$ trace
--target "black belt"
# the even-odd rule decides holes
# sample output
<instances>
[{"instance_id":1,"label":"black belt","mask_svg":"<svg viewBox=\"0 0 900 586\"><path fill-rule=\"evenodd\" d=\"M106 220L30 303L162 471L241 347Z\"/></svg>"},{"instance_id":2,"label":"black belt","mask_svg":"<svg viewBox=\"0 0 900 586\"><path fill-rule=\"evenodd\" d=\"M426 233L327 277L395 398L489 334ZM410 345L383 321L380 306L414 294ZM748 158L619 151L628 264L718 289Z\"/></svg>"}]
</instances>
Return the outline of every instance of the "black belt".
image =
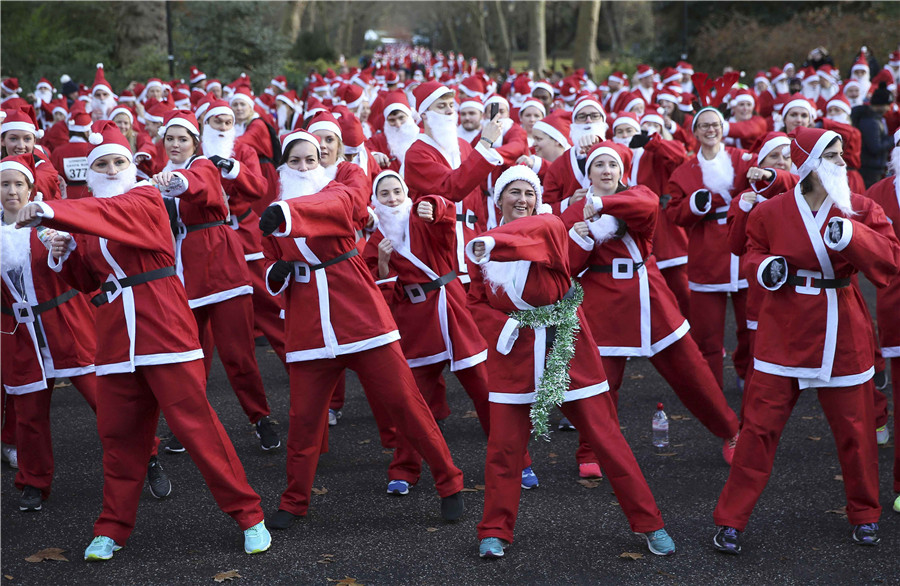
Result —
<instances>
[{"instance_id":1,"label":"black belt","mask_svg":"<svg viewBox=\"0 0 900 586\"><path fill-rule=\"evenodd\" d=\"M720 211L718 212L712 211L704 215L701 221L714 221L722 219L727 218L727 210L725 211Z\"/></svg>"},{"instance_id":2,"label":"black belt","mask_svg":"<svg viewBox=\"0 0 900 586\"><path fill-rule=\"evenodd\" d=\"M404 291L412 303L420 303L426 299L426 294L440 288L456 279L458 275L455 270L427 283L417 284L412 284L404 285Z\"/></svg>"},{"instance_id":3,"label":"black belt","mask_svg":"<svg viewBox=\"0 0 900 586\"><path fill-rule=\"evenodd\" d=\"M108 294L130 287L163 278L176 275L176 271L175 266L167 266L142 273L129 277L108 281L102 284L100 288L102 292L96 295L91 299L91 303L97 307L99 307L111 301ZM118 295L116 294L113 299Z\"/></svg>"},{"instance_id":4,"label":"black belt","mask_svg":"<svg viewBox=\"0 0 900 586\"><path fill-rule=\"evenodd\" d=\"M478 220L477 216L474 213L470 212L467 214L456 214L456 220L460 222L470 222L474 225ZM467 218L468 215L468 220Z\"/></svg>"},{"instance_id":5,"label":"black belt","mask_svg":"<svg viewBox=\"0 0 900 586\"><path fill-rule=\"evenodd\" d=\"M324 262L318 264L310 265L304 262L294 261L295 271L295 277L298 282L309 282L311 272L328 267L340 262L351 258L359 254L357 247L352 249L336 257Z\"/></svg>"},{"instance_id":6,"label":"black belt","mask_svg":"<svg viewBox=\"0 0 900 586\"><path fill-rule=\"evenodd\" d=\"M545 328L545 349L548 353L554 345L557 333L557 325L552 325ZM570 299L575 293L574 283L562 298L560 301Z\"/></svg>"},{"instance_id":7,"label":"black belt","mask_svg":"<svg viewBox=\"0 0 900 586\"><path fill-rule=\"evenodd\" d=\"M229 224L229 220L219 220L219 221L190 225L185 225L185 233L189 233L201 230L215 227L223 225Z\"/></svg>"},{"instance_id":8,"label":"black belt","mask_svg":"<svg viewBox=\"0 0 900 586\"><path fill-rule=\"evenodd\" d=\"M788 274L786 281L786 285L810 287L822 289L837 289L849 286L851 283L851 278L831 279L827 279L804 277L794 274Z\"/></svg>"},{"instance_id":9,"label":"black belt","mask_svg":"<svg viewBox=\"0 0 900 586\"><path fill-rule=\"evenodd\" d=\"M238 216L231 214L226 222L234 230L239 230L239 224L248 217L253 212L252 208L248 208L246 212Z\"/></svg>"},{"instance_id":10,"label":"black belt","mask_svg":"<svg viewBox=\"0 0 900 586\"><path fill-rule=\"evenodd\" d=\"M649 259L649 258L635 263L632 259L616 259L613 261L625 261L610 265L597 265L595 264L589 265L588 270L592 272L605 273L612 273L614 278L631 278L634 272L644 266Z\"/></svg>"},{"instance_id":11,"label":"black belt","mask_svg":"<svg viewBox=\"0 0 900 586\"><path fill-rule=\"evenodd\" d=\"M261 165L262 164L267 164L265 163L271 164L276 167L276 162L272 159L268 157L264 157L260 156L258 159Z\"/></svg>"},{"instance_id":12,"label":"black belt","mask_svg":"<svg viewBox=\"0 0 900 586\"><path fill-rule=\"evenodd\" d=\"M18 323L30 323L35 321L37 316L49 310L57 307L71 299L77 295L78 291L74 289L70 289L64 293L48 301L35 305L29 305L25 303L17 303L10 307L0 307L0 312L7 315L13 315ZM36 327L35 330L39 347L46 347L46 342L43 337L40 327Z\"/></svg>"}]
</instances>

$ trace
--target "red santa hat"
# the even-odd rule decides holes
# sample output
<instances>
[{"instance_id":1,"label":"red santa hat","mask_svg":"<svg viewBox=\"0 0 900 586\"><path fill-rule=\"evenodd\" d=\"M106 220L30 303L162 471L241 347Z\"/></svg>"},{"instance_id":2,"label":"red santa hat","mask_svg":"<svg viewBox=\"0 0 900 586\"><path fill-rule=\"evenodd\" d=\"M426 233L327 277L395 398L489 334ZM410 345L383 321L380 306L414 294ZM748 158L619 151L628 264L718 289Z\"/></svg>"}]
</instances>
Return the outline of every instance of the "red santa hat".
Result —
<instances>
[{"instance_id":1,"label":"red santa hat","mask_svg":"<svg viewBox=\"0 0 900 586\"><path fill-rule=\"evenodd\" d=\"M94 145L87 158L89 167L99 158L108 155L114 154L124 156L128 161L133 162L133 156L128 142L115 123L110 120L101 120L93 123L92 131L89 137L89 143Z\"/></svg>"},{"instance_id":2,"label":"red santa hat","mask_svg":"<svg viewBox=\"0 0 900 586\"><path fill-rule=\"evenodd\" d=\"M160 124L164 122L166 114L174 108L165 102L159 102L154 99L152 104L148 102L145 112L144 118L148 121Z\"/></svg>"},{"instance_id":3,"label":"red santa hat","mask_svg":"<svg viewBox=\"0 0 900 586\"><path fill-rule=\"evenodd\" d=\"M563 113L554 112L550 115L535 123L533 130L537 130L545 134L559 144L566 148L570 148L572 144L569 138L571 125L570 119Z\"/></svg>"},{"instance_id":4,"label":"red santa hat","mask_svg":"<svg viewBox=\"0 0 900 586\"><path fill-rule=\"evenodd\" d=\"M95 94L98 89L103 89L111 94L113 93L111 86L107 81L104 74L103 63L97 63L95 77L90 93L91 95Z\"/></svg>"},{"instance_id":5,"label":"red santa hat","mask_svg":"<svg viewBox=\"0 0 900 586\"><path fill-rule=\"evenodd\" d=\"M573 108L571 115L571 121L574 121L576 116L579 112L581 110L588 106L592 106L598 109L603 120L607 119L606 113L599 101L591 95L586 95L577 100Z\"/></svg>"},{"instance_id":6,"label":"red santa hat","mask_svg":"<svg viewBox=\"0 0 900 586\"><path fill-rule=\"evenodd\" d=\"M668 86L664 88L657 94L656 98L657 102L664 100L669 101L677 105L681 103L681 87Z\"/></svg>"},{"instance_id":7,"label":"red santa hat","mask_svg":"<svg viewBox=\"0 0 900 586\"><path fill-rule=\"evenodd\" d=\"M840 139L840 135L833 131L815 128L798 127L792 132L793 136L790 146L791 157L793 165L797 167L799 177L801 181L812 171L817 169L821 161L822 154L832 140Z\"/></svg>"},{"instance_id":8,"label":"red santa hat","mask_svg":"<svg viewBox=\"0 0 900 586\"><path fill-rule=\"evenodd\" d=\"M854 63L851 69L851 74L857 70L863 70L868 73L870 69L866 58L860 55Z\"/></svg>"},{"instance_id":9,"label":"red santa hat","mask_svg":"<svg viewBox=\"0 0 900 586\"><path fill-rule=\"evenodd\" d=\"M399 76L396 71L388 70L385 74L385 85L391 85L399 83Z\"/></svg>"},{"instance_id":10,"label":"red santa hat","mask_svg":"<svg viewBox=\"0 0 900 586\"><path fill-rule=\"evenodd\" d=\"M189 110L173 110L165 114L163 126L161 126L158 133L160 137L163 137L168 129L174 126L180 126L184 128L199 141L200 135L199 125L195 114Z\"/></svg>"},{"instance_id":11,"label":"red santa hat","mask_svg":"<svg viewBox=\"0 0 900 586\"><path fill-rule=\"evenodd\" d=\"M835 69L830 65L824 64L817 70L817 74L821 80L822 79L834 84L839 84L840 80L838 75Z\"/></svg>"},{"instance_id":12,"label":"red santa hat","mask_svg":"<svg viewBox=\"0 0 900 586\"><path fill-rule=\"evenodd\" d=\"M208 104L202 115L203 122L204 124L208 123L211 118L222 115L227 115L234 118L234 113L227 101L220 99L215 99L208 102Z\"/></svg>"},{"instance_id":13,"label":"red santa hat","mask_svg":"<svg viewBox=\"0 0 900 586\"><path fill-rule=\"evenodd\" d=\"M653 123L657 124L664 128L666 126L664 118L658 113L658 109L651 108L645 115L641 117L640 122L642 126L646 122Z\"/></svg>"},{"instance_id":14,"label":"red santa hat","mask_svg":"<svg viewBox=\"0 0 900 586\"><path fill-rule=\"evenodd\" d=\"M287 92L287 78L283 75L279 75L270 80L270 85L274 86L283 92Z\"/></svg>"},{"instance_id":15,"label":"red santa hat","mask_svg":"<svg viewBox=\"0 0 900 586\"><path fill-rule=\"evenodd\" d=\"M816 70L811 67L808 67L801 70L800 74L797 75L802 78L802 86L808 86L814 84L818 84L820 80L819 76L816 74Z\"/></svg>"},{"instance_id":16,"label":"red santa hat","mask_svg":"<svg viewBox=\"0 0 900 586\"><path fill-rule=\"evenodd\" d=\"M757 165L761 165L763 160L773 151L776 149L789 147L791 143L791 139L785 134L781 132L769 132L764 138L761 146L757 154Z\"/></svg>"},{"instance_id":17,"label":"red santa hat","mask_svg":"<svg viewBox=\"0 0 900 586\"><path fill-rule=\"evenodd\" d=\"M608 82L615 82L620 84L627 85L626 77L623 72L619 71L615 71L608 76Z\"/></svg>"},{"instance_id":18,"label":"red santa hat","mask_svg":"<svg viewBox=\"0 0 900 586\"><path fill-rule=\"evenodd\" d=\"M449 93L454 93L442 83L435 81L429 81L419 85L414 91L414 95L417 106L417 110L420 115L424 113L436 100Z\"/></svg>"},{"instance_id":19,"label":"red santa hat","mask_svg":"<svg viewBox=\"0 0 900 586\"><path fill-rule=\"evenodd\" d=\"M133 125L135 117L134 114L130 108L126 106L121 104L117 104L110 112L109 117L110 120L114 120L117 115L122 114L127 115Z\"/></svg>"},{"instance_id":20,"label":"red santa hat","mask_svg":"<svg viewBox=\"0 0 900 586\"><path fill-rule=\"evenodd\" d=\"M753 81L754 85L758 83L765 83L767 87L770 83L769 79L767 76L765 71L758 71L755 76Z\"/></svg>"},{"instance_id":21,"label":"red santa hat","mask_svg":"<svg viewBox=\"0 0 900 586\"><path fill-rule=\"evenodd\" d=\"M333 109L333 113L336 117L341 131L340 135L345 148L345 153L351 155L356 154L365 141L365 137L362 125L359 119L345 106L337 106Z\"/></svg>"},{"instance_id":22,"label":"red santa hat","mask_svg":"<svg viewBox=\"0 0 900 586\"><path fill-rule=\"evenodd\" d=\"M5 91L11 94L17 94L22 92L20 87L18 78L11 77L6 79L0 83L0 87Z\"/></svg>"},{"instance_id":23,"label":"red santa hat","mask_svg":"<svg viewBox=\"0 0 900 586\"><path fill-rule=\"evenodd\" d=\"M467 76L459 85L460 93L470 97L482 99L486 91L484 83L479 77L473 76Z\"/></svg>"},{"instance_id":24,"label":"red santa hat","mask_svg":"<svg viewBox=\"0 0 900 586\"><path fill-rule=\"evenodd\" d=\"M222 84L220 80L216 79L207 79L206 90L211 92L215 88L222 89Z\"/></svg>"},{"instance_id":25,"label":"red santa hat","mask_svg":"<svg viewBox=\"0 0 900 586\"><path fill-rule=\"evenodd\" d=\"M676 69L679 73L689 75L693 75L695 71L692 65L688 61L681 61L677 62Z\"/></svg>"},{"instance_id":26,"label":"red santa hat","mask_svg":"<svg viewBox=\"0 0 900 586\"><path fill-rule=\"evenodd\" d=\"M771 80L773 84L786 78L786 75L781 68L774 66L768 70L768 75Z\"/></svg>"},{"instance_id":27,"label":"red santa hat","mask_svg":"<svg viewBox=\"0 0 900 586\"><path fill-rule=\"evenodd\" d=\"M538 89L542 89L548 92L552 97L555 93L554 88L547 80L542 80L532 83L531 95L534 95L534 92Z\"/></svg>"},{"instance_id":28,"label":"red santa hat","mask_svg":"<svg viewBox=\"0 0 900 586\"><path fill-rule=\"evenodd\" d=\"M13 110L5 110L7 115L0 126L0 135L4 134L9 131L24 131L32 134L37 138L42 138L44 134L43 130L38 129L36 115L33 107L29 104Z\"/></svg>"},{"instance_id":29,"label":"red santa hat","mask_svg":"<svg viewBox=\"0 0 900 586\"><path fill-rule=\"evenodd\" d=\"M624 184L630 174L630 169L633 155L631 149L625 145L621 145L612 141L604 141L594 146L588 154L587 160L585 166L586 174L589 175L589 170L592 162L601 155L608 155L617 161L622 171L620 178L620 182Z\"/></svg>"},{"instance_id":30,"label":"red santa hat","mask_svg":"<svg viewBox=\"0 0 900 586\"><path fill-rule=\"evenodd\" d=\"M190 69L190 83L195 84L207 79L207 75L197 68L199 67L193 66Z\"/></svg>"},{"instance_id":31,"label":"red santa hat","mask_svg":"<svg viewBox=\"0 0 900 586\"><path fill-rule=\"evenodd\" d=\"M30 153L8 156L3 158L0 164L0 172L8 170L14 170L23 174L31 185L34 186L35 180L35 169L34 156Z\"/></svg>"},{"instance_id":32,"label":"red santa hat","mask_svg":"<svg viewBox=\"0 0 900 586\"><path fill-rule=\"evenodd\" d=\"M516 93L522 95L530 95L532 86L530 78L527 74L522 74L517 76L512 86L512 90Z\"/></svg>"},{"instance_id":33,"label":"red santa hat","mask_svg":"<svg viewBox=\"0 0 900 586\"><path fill-rule=\"evenodd\" d=\"M359 85L353 84L343 84L336 92L337 96L345 103L348 108L355 109L359 107L366 98L362 89Z\"/></svg>"},{"instance_id":34,"label":"red santa hat","mask_svg":"<svg viewBox=\"0 0 900 586\"><path fill-rule=\"evenodd\" d=\"M542 188L540 180L536 173L528 167L523 165L513 165L505 170L495 182L493 194L494 201L499 207L499 201L502 194L508 185L515 181L522 180L530 184L534 189L536 193L536 200L534 209L536 214L547 213L547 210L542 209L543 204L542 199Z\"/></svg>"},{"instance_id":35,"label":"red santa hat","mask_svg":"<svg viewBox=\"0 0 900 586\"><path fill-rule=\"evenodd\" d=\"M755 99L753 93L749 90L742 89L736 92L730 103L731 107L744 102L751 104L751 106L755 106Z\"/></svg>"},{"instance_id":36,"label":"red santa hat","mask_svg":"<svg viewBox=\"0 0 900 586\"><path fill-rule=\"evenodd\" d=\"M299 102L299 98L294 90L289 90L291 91L284 92L275 97L275 102L281 102L288 106L292 108L296 108L297 103Z\"/></svg>"},{"instance_id":37,"label":"red santa hat","mask_svg":"<svg viewBox=\"0 0 900 586\"><path fill-rule=\"evenodd\" d=\"M250 88L246 86L239 86L230 98L230 104L233 104L235 100L240 100L244 101L252 107L250 108L255 107L255 101Z\"/></svg>"},{"instance_id":38,"label":"red santa hat","mask_svg":"<svg viewBox=\"0 0 900 586\"><path fill-rule=\"evenodd\" d=\"M856 87L862 94L862 86L860 82L854 79L849 79L851 80L846 81L842 87L841 94L846 95L846 90L850 87Z\"/></svg>"},{"instance_id":39,"label":"red santa hat","mask_svg":"<svg viewBox=\"0 0 900 586\"><path fill-rule=\"evenodd\" d=\"M890 53L888 62L891 67L900 67L900 50L897 50Z\"/></svg>"},{"instance_id":40,"label":"red santa hat","mask_svg":"<svg viewBox=\"0 0 900 586\"><path fill-rule=\"evenodd\" d=\"M834 107L840 108L843 111L849 115L852 109L849 102L845 96L841 94L836 94L832 99L827 102L826 107L826 113L829 108Z\"/></svg>"},{"instance_id":41,"label":"red santa hat","mask_svg":"<svg viewBox=\"0 0 900 586\"><path fill-rule=\"evenodd\" d=\"M652 67L648 65L644 64L639 64L636 71L635 78L638 79L642 79L646 77L651 76L655 73Z\"/></svg>"},{"instance_id":42,"label":"red santa hat","mask_svg":"<svg viewBox=\"0 0 900 586\"><path fill-rule=\"evenodd\" d=\"M387 100L384 105L382 116L385 121L389 115L396 111L400 111L406 114L408 117L413 118L413 114L408 102L407 98L404 92L400 91L396 91L385 94Z\"/></svg>"},{"instance_id":43,"label":"red santa hat","mask_svg":"<svg viewBox=\"0 0 900 586\"><path fill-rule=\"evenodd\" d=\"M190 94L180 89L172 91L172 99L174 106L178 109L190 109L191 107Z\"/></svg>"},{"instance_id":44,"label":"red santa hat","mask_svg":"<svg viewBox=\"0 0 900 586\"><path fill-rule=\"evenodd\" d=\"M560 81L558 92L563 101L567 103L571 103L577 99L578 94L580 87L580 83L574 82L571 79L567 78Z\"/></svg>"},{"instance_id":45,"label":"red santa hat","mask_svg":"<svg viewBox=\"0 0 900 586\"><path fill-rule=\"evenodd\" d=\"M639 132L641 129L639 120L636 114L631 112L621 112L612 123L612 129L614 132L616 128L623 125L631 126Z\"/></svg>"},{"instance_id":46,"label":"red santa hat","mask_svg":"<svg viewBox=\"0 0 900 586\"><path fill-rule=\"evenodd\" d=\"M285 157L288 154L292 144L297 141L306 141L313 145L316 149L317 157L321 157L320 141L316 136L303 130L297 130L285 135L281 139L281 150Z\"/></svg>"},{"instance_id":47,"label":"red santa hat","mask_svg":"<svg viewBox=\"0 0 900 586\"><path fill-rule=\"evenodd\" d=\"M330 112L324 111L316 114L312 119L306 131L312 134L321 130L333 132L343 142L342 132L340 126L334 116Z\"/></svg>"},{"instance_id":48,"label":"red santa hat","mask_svg":"<svg viewBox=\"0 0 900 586\"><path fill-rule=\"evenodd\" d=\"M794 94L789 97L789 101L785 104L781 111L782 117L786 117L790 109L797 108L802 108L807 110L809 114L810 120L816 120L817 107L808 99L800 94Z\"/></svg>"},{"instance_id":49,"label":"red santa hat","mask_svg":"<svg viewBox=\"0 0 900 586\"><path fill-rule=\"evenodd\" d=\"M53 91L53 87L51 83L45 78L41 78L41 80L37 83L36 88L38 90L44 89L49 91Z\"/></svg>"},{"instance_id":50,"label":"red santa hat","mask_svg":"<svg viewBox=\"0 0 900 586\"><path fill-rule=\"evenodd\" d=\"M675 69L670 67L667 67L662 70L661 75L661 80L663 84L674 83L680 81L681 73Z\"/></svg>"},{"instance_id":51,"label":"red santa hat","mask_svg":"<svg viewBox=\"0 0 900 586\"><path fill-rule=\"evenodd\" d=\"M67 99L63 98L58 98L60 99L53 100L46 104L46 109L51 116L55 115L58 112L68 115Z\"/></svg>"},{"instance_id":52,"label":"red santa hat","mask_svg":"<svg viewBox=\"0 0 900 586\"><path fill-rule=\"evenodd\" d=\"M542 113L542 117L547 115L546 109L543 103L539 100L537 98L529 97L522 104L519 110L520 117L523 112L528 108L535 108Z\"/></svg>"}]
</instances>

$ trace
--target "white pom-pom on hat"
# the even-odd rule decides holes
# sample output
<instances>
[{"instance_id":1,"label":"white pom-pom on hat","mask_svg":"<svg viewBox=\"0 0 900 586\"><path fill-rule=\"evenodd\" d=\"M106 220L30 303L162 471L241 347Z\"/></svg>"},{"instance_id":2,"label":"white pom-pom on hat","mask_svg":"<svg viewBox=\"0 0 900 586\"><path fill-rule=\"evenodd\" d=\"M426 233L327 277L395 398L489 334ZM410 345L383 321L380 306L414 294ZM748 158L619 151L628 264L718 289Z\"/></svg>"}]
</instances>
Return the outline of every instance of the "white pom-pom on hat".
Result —
<instances>
[{"instance_id":1,"label":"white pom-pom on hat","mask_svg":"<svg viewBox=\"0 0 900 586\"><path fill-rule=\"evenodd\" d=\"M39 129L34 133L36 138L39 139L43 137L44 135L44 131L43 129Z\"/></svg>"},{"instance_id":2,"label":"white pom-pom on hat","mask_svg":"<svg viewBox=\"0 0 900 586\"><path fill-rule=\"evenodd\" d=\"M98 145L102 143L103 139L103 138L102 134L98 133L94 133L92 132L89 137L89 142L94 145Z\"/></svg>"},{"instance_id":3,"label":"white pom-pom on hat","mask_svg":"<svg viewBox=\"0 0 900 586\"><path fill-rule=\"evenodd\" d=\"M96 67L98 68L96 69L103 69L104 67L103 63L97 63Z\"/></svg>"},{"instance_id":4,"label":"white pom-pom on hat","mask_svg":"<svg viewBox=\"0 0 900 586\"><path fill-rule=\"evenodd\" d=\"M60 79L60 82L64 84L69 82L71 81L71 77L67 74L63 74Z\"/></svg>"}]
</instances>

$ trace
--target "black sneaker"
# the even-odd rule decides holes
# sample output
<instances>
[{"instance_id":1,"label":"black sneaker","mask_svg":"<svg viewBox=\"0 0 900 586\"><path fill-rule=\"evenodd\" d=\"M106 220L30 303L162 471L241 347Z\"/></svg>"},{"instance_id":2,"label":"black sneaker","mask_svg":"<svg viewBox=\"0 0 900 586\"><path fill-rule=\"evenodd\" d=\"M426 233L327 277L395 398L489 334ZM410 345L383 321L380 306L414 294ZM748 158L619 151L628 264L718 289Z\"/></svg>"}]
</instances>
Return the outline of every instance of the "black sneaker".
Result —
<instances>
[{"instance_id":1,"label":"black sneaker","mask_svg":"<svg viewBox=\"0 0 900 586\"><path fill-rule=\"evenodd\" d=\"M575 429L574 425L570 422L568 418L564 416L561 419L558 426L558 429L564 431L574 431Z\"/></svg>"},{"instance_id":2,"label":"black sneaker","mask_svg":"<svg viewBox=\"0 0 900 586\"><path fill-rule=\"evenodd\" d=\"M873 379L874 384L876 389L880 390L884 390L887 386L888 382L887 375L885 370L882 370L875 373Z\"/></svg>"},{"instance_id":3,"label":"black sneaker","mask_svg":"<svg viewBox=\"0 0 900 586\"><path fill-rule=\"evenodd\" d=\"M739 537L741 532L732 527L723 526L718 529L713 541L714 547L721 552L736 555L741 553L741 547Z\"/></svg>"},{"instance_id":4,"label":"black sneaker","mask_svg":"<svg viewBox=\"0 0 900 586\"><path fill-rule=\"evenodd\" d=\"M271 530L285 530L289 528L299 516L285 510L279 509L277 512L265 520L266 527Z\"/></svg>"},{"instance_id":5,"label":"black sneaker","mask_svg":"<svg viewBox=\"0 0 900 586\"><path fill-rule=\"evenodd\" d=\"M877 523L855 525L852 535L852 541L857 544L861 545L872 546L878 545L881 540L878 536L877 533L879 527Z\"/></svg>"},{"instance_id":6,"label":"black sneaker","mask_svg":"<svg viewBox=\"0 0 900 586\"><path fill-rule=\"evenodd\" d=\"M261 448L266 451L278 448L281 444L280 440L271 423L268 416L265 416L255 423L256 429L256 434L260 441Z\"/></svg>"},{"instance_id":7,"label":"black sneaker","mask_svg":"<svg viewBox=\"0 0 900 586\"><path fill-rule=\"evenodd\" d=\"M441 498L441 515L444 521L450 522L459 520L462 516L464 512L464 503L461 492L458 492L446 497Z\"/></svg>"},{"instance_id":8,"label":"black sneaker","mask_svg":"<svg viewBox=\"0 0 900 586\"><path fill-rule=\"evenodd\" d=\"M168 453L184 453L186 450L179 440L174 435L165 443L164 450Z\"/></svg>"},{"instance_id":9,"label":"black sneaker","mask_svg":"<svg viewBox=\"0 0 900 586\"><path fill-rule=\"evenodd\" d=\"M42 506L42 494L39 489L31 486L25 486L22 492L19 509L24 512L36 512L41 510Z\"/></svg>"},{"instance_id":10,"label":"black sneaker","mask_svg":"<svg viewBox=\"0 0 900 586\"><path fill-rule=\"evenodd\" d=\"M149 463L148 468L147 478L150 491L153 497L160 499L169 496L172 490L172 484L167 474L162 467L156 456L152 456Z\"/></svg>"}]
</instances>

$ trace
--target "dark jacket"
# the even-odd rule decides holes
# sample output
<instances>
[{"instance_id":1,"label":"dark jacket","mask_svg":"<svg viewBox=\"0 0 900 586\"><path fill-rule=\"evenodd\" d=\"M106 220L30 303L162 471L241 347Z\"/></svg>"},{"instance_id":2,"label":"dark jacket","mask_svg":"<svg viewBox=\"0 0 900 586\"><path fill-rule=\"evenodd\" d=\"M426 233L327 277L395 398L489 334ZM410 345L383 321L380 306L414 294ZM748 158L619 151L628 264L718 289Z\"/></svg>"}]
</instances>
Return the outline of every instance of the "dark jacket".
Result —
<instances>
[{"instance_id":1,"label":"dark jacket","mask_svg":"<svg viewBox=\"0 0 900 586\"><path fill-rule=\"evenodd\" d=\"M871 108L867 103L852 109L851 118L854 125L859 129L862 136L861 161L861 168L876 169L880 170L884 168L893 148L892 138L888 131L886 123L883 116Z\"/></svg>"}]
</instances>

